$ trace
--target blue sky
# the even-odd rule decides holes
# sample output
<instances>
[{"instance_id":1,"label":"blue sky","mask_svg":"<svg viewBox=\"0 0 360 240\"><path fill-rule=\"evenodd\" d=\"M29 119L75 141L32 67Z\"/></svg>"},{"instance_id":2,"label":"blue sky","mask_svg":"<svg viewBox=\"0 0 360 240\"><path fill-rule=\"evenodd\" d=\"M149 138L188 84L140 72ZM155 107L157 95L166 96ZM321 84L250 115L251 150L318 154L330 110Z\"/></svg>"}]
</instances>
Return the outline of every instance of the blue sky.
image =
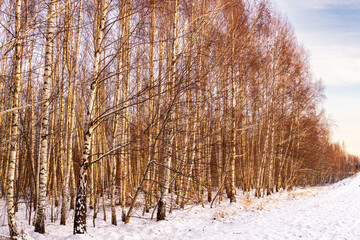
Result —
<instances>
[{"instance_id":1,"label":"blue sky","mask_svg":"<svg viewBox=\"0 0 360 240\"><path fill-rule=\"evenodd\" d=\"M333 136L334 141L344 142L347 148L348 152L360 156L360 0L273 0L276 8L287 17L289 21L294 27L296 35L300 44L304 46L309 52L313 75L317 79L322 79L326 86L325 94L327 98L324 103L324 107L328 116L334 121Z\"/></svg>"}]
</instances>

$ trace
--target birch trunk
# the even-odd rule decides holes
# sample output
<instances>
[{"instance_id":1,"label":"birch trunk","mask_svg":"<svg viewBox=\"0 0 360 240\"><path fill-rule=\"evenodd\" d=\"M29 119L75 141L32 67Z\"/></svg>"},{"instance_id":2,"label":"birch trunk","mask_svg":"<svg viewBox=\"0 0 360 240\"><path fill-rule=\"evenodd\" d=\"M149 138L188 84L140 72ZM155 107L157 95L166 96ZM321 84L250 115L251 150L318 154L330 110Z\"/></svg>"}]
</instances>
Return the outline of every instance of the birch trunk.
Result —
<instances>
[{"instance_id":1,"label":"birch trunk","mask_svg":"<svg viewBox=\"0 0 360 240\"><path fill-rule=\"evenodd\" d=\"M129 147L124 145L130 140L129 118L129 108L125 108L123 113L122 122L122 126L121 145L125 146L122 150L122 153L120 157L122 173L121 183L121 196L122 204L121 202L122 210L122 221L125 222L126 220L126 211L125 207L126 203L127 179L130 184L130 174L131 170L129 154ZM122 60L123 64L123 73L122 92L123 102L128 101L129 83L130 75L130 32L131 14L132 0L128 0L125 6L125 13L126 17L124 25L123 40Z\"/></svg>"},{"instance_id":2,"label":"birch trunk","mask_svg":"<svg viewBox=\"0 0 360 240\"><path fill-rule=\"evenodd\" d=\"M15 183L15 176L17 148L19 133L19 112L14 110L12 114L11 127L11 133L10 154L8 175L7 184L7 194L6 198L7 206L8 223L10 235L10 237L16 237L18 233L17 227L15 219L14 191ZM15 65L13 86L12 99L12 108L17 108L19 101L19 94L21 86L21 42L19 38L21 26L21 0L16 0L15 25L15 30L16 28L15 37L16 37L15 50L14 65Z\"/></svg>"},{"instance_id":3,"label":"birch trunk","mask_svg":"<svg viewBox=\"0 0 360 240\"><path fill-rule=\"evenodd\" d=\"M99 79L101 74L100 67L101 45L103 39L105 27L107 11L107 0L100 0L97 2L99 10L98 22L95 25L95 38L94 67L93 78L92 82L90 86L90 94L87 108L85 121L86 121L87 130L84 136L84 142L83 153L81 161L77 194L76 197L75 210L74 223L73 234L84 234L86 231L86 218L87 208L86 199L87 177L87 171L89 166L88 159L90 154L91 148L91 140L94 129L93 121L95 112L94 111L96 93L97 93Z\"/></svg>"},{"instance_id":4,"label":"birch trunk","mask_svg":"<svg viewBox=\"0 0 360 240\"><path fill-rule=\"evenodd\" d=\"M235 112L236 102L236 93L235 70L235 35L235 29L232 29L231 40L231 46L232 44L231 51L231 92L232 96L231 105L231 137L232 147L231 151L230 174L229 178L230 186L230 195L229 193L230 202L236 202L236 195L235 176L236 142L237 135L236 124L236 116ZM234 9L231 16L232 24L235 25L234 18Z\"/></svg>"},{"instance_id":5,"label":"birch trunk","mask_svg":"<svg viewBox=\"0 0 360 240\"><path fill-rule=\"evenodd\" d=\"M117 162L117 158L116 154L112 156L111 155L110 166L110 191L111 213L111 222L113 225L117 225L116 208L116 190ZM120 89L121 76L120 71L121 73L121 62L122 64L121 54L118 55L117 77L114 101L114 108L118 106L119 106L120 102L121 88ZM119 123L120 119L119 114L115 114L114 118L114 122L113 126L114 130L114 135L112 141L113 148L114 147L118 145L120 141L118 140L119 138L118 134L119 130ZM120 24L119 31L119 44L118 48L120 49L122 43L120 34L121 26ZM121 0L119 0L119 6L121 6Z\"/></svg>"},{"instance_id":6,"label":"birch trunk","mask_svg":"<svg viewBox=\"0 0 360 240\"><path fill-rule=\"evenodd\" d=\"M69 73L69 87L67 113L68 118L67 122L66 141L66 158L65 167L62 185L62 197L61 216L60 225L66 225L67 206L69 199L69 184L73 154L73 140L75 129L75 116L76 94L76 82L78 70L78 61L80 44L81 32L82 8L83 1L80 0L79 5L79 10L77 22L77 28L74 59L72 62L70 58L70 53L66 53ZM66 51L69 51L68 47Z\"/></svg>"},{"instance_id":7,"label":"birch trunk","mask_svg":"<svg viewBox=\"0 0 360 240\"><path fill-rule=\"evenodd\" d=\"M162 184L160 191L160 197L158 203L157 220L165 220L166 214L166 199L169 187L170 173L170 169L172 160L173 148L173 142L175 137L174 128L175 127L173 123L174 119L174 110L171 109L170 117L169 121L168 138L167 140L169 141L167 145L168 150L165 157L164 165L165 165ZM170 104L174 104L170 101L176 101L175 83L176 77L176 66L177 54L178 36L179 14L179 0L175 0L175 4L174 8L175 10L174 14L173 27L173 33L172 48L171 59L170 72L169 83L170 81L169 88L169 95Z\"/></svg>"},{"instance_id":8,"label":"birch trunk","mask_svg":"<svg viewBox=\"0 0 360 240\"><path fill-rule=\"evenodd\" d=\"M42 98L47 101L43 103L42 109L44 113L43 118L41 122L40 139L40 153L39 159L40 163L39 176L39 194L37 204L37 209L35 225L35 232L45 233L45 213L47 183L48 153L48 128L50 111L49 107L50 103L49 99L50 97L50 86L52 70L52 55L54 43L54 23L55 19L52 15L54 14L55 10L55 0L49 0L48 13L49 18L47 24L46 36L45 57L45 65Z\"/></svg>"},{"instance_id":9,"label":"birch trunk","mask_svg":"<svg viewBox=\"0 0 360 240\"><path fill-rule=\"evenodd\" d=\"M155 0L153 0L151 4L152 11L150 21L150 35L149 39L150 43L150 57L149 55L150 64L149 62L150 67L149 71L150 71L149 93L148 116L148 124L149 128L148 141L148 150L147 154L148 162L150 162L152 157L152 151L156 147L152 145L154 140L153 137L154 128L157 127L153 125L154 115L154 77L155 73L154 64L155 39L155 21L156 21L155 17L156 9ZM149 175L150 181L147 182L146 190L148 193L149 199L146 204L145 210L147 213L152 204L153 200L153 196L152 192L153 182L155 179L155 175L154 166L150 169L150 173Z\"/></svg>"}]
</instances>

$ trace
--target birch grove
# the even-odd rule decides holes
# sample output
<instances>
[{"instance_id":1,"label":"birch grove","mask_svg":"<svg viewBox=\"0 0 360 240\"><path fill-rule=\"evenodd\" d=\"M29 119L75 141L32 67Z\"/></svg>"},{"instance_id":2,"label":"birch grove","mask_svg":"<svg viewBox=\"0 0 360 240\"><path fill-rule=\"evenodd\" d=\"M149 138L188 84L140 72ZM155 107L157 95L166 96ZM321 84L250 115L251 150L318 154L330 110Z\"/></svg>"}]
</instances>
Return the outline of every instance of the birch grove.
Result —
<instances>
[{"instance_id":1,"label":"birch grove","mask_svg":"<svg viewBox=\"0 0 360 240\"><path fill-rule=\"evenodd\" d=\"M0 137L0 197L6 198L9 234L12 238L18 235L15 218L16 210L21 202L27 203L29 224L34 224L36 232L45 233L48 221L68 225L69 217L74 216L73 234L84 234L90 225L86 220L92 217L94 226L98 211L111 212L111 224L119 225L117 215L127 225L135 212L159 221L166 219L167 213L174 209L196 204L213 204L223 201L236 202L239 192L252 193L259 197L296 186L317 185L338 181L359 170L359 158L347 153L344 146L331 140L331 121L321 109L324 96L324 86L311 75L307 52L298 44L292 28L284 17L274 9L270 1L214 0L116 0L76 1L0 0Z\"/></svg>"}]
</instances>

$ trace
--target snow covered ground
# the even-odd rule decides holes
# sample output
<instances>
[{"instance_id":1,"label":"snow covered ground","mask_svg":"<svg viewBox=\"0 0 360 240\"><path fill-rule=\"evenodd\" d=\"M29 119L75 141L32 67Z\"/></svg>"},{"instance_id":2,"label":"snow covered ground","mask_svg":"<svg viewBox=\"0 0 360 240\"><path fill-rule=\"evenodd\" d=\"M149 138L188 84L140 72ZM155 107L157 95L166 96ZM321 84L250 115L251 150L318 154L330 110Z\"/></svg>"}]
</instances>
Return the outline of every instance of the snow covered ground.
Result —
<instances>
[{"instance_id":1,"label":"snow covered ground","mask_svg":"<svg viewBox=\"0 0 360 240\"><path fill-rule=\"evenodd\" d=\"M167 239L171 240L186 239L278 239L360 239L360 173L350 178L329 186L321 187L298 188L292 191L277 193L262 199L258 199L238 193L236 205L225 202L216 205L211 208L207 204L204 209L200 206L187 206L185 210L174 210L172 214L168 214L166 221L157 222L150 220L150 214L143 217L140 209L136 212L128 224L124 225L120 222L117 227L110 224L110 212L107 213L108 221L104 223L101 211L96 221L96 228L92 224L92 212L89 212L88 223L88 233L84 235L72 235L72 224L73 212L70 213L67 226L59 226L59 219L54 224L47 220L46 229L47 233L43 235L34 232L33 227L28 225L25 219L25 206L20 206L20 210L16 216L19 230L23 231L28 239L112 239L147 239ZM5 201L0 200L0 239L8 234ZM120 210L118 216L120 220Z\"/></svg>"}]
</instances>

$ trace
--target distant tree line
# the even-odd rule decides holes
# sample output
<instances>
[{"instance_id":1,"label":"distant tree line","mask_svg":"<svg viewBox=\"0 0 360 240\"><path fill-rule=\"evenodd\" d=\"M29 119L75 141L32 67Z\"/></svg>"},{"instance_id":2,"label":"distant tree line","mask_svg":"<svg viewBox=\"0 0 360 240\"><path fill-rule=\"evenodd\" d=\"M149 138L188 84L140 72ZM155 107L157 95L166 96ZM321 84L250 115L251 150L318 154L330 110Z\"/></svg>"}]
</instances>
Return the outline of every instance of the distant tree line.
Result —
<instances>
[{"instance_id":1,"label":"distant tree line","mask_svg":"<svg viewBox=\"0 0 360 240\"><path fill-rule=\"evenodd\" d=\"M11 237L19 234L15 220L15 214L20 200L24 198L29 206L29 223L34 224L36 232L45 233L46 204L61 208L60 224L65 225L69 208L75 210L74 234L86 232L87 209L92 209L94 220L101 208L105 212L107 200L111 206L111 223L117 225L116 205L121 205L121 220L128 224L135 206L141 206L144 212L155 211L157 220L165 219L167 211L189 204L222 201L225 196L232 202L236 202L236 191L252 192L259 197L300 185L316 185L334 182L349 176L359 169L359 158L347 153L342 145L331 142L330 134L331 126L320 107L324 97L322 84L311 75L307 52L298 44L293 31L286 18L277 12L269 1L217 0L96 0L92 1L74 0L5 0L0 2L0 189L1 196L6 197L9 228ZM52 209L49 221L58 220Z\"/></svg>"}]
</instances>

